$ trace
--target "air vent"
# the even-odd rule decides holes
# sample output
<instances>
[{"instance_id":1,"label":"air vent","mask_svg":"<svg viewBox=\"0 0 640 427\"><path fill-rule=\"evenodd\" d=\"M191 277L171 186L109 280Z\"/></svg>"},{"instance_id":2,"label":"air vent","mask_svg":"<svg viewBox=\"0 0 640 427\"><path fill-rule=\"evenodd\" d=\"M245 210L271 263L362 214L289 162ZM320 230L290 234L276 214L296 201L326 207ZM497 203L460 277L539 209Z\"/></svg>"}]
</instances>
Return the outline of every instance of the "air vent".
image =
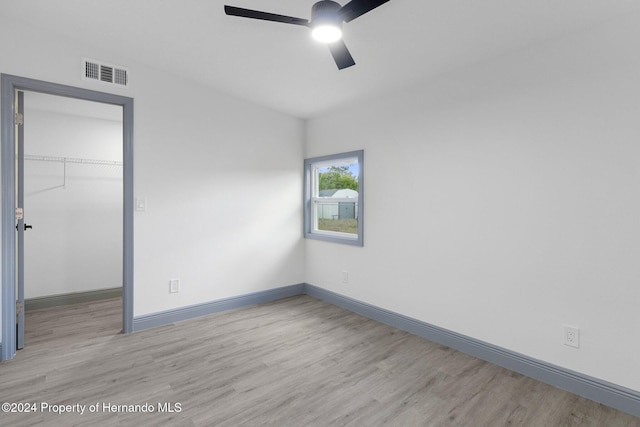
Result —
<instances>
[{"instance_id":1,"label":"air vent","mask_svg":"<svg viewBox=\"0 0 640 427\"><path fill-rule=\"evenodd\" d=\"M110 84L114 84L119 86L126 87L128 83L129 72L126 68L88 59L83 59L83 79L97 81Z\"/></svg>"}]
</instances>

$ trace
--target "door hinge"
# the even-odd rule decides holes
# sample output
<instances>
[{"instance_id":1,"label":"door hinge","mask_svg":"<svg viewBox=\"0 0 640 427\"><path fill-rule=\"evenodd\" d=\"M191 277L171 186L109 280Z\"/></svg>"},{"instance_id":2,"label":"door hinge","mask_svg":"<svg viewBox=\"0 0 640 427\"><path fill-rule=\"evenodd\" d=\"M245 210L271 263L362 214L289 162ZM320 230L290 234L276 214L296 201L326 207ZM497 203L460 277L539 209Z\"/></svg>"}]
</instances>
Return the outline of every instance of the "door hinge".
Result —
<instances>
[{"instance_id":1,"label":"door hinge","mask_svg":"<svg viewBox=\"0 0 640 427\"><path fill-rule=\"evenodd\" d=\"M20 125L24 125L24 115L20 113L15 113L15 125L20 126Z\"/></svg>"},{"instance_id":2,"label":"door hinge","mask_svg":"<svg viewBox=\"0 0 640 427\"><path fill-rule=\"evenodd\" d=\"M16 313L19 314L23 312L24 311L24 307L22 302L18 301L16 301Z\"/></svg>"}]
</instances>

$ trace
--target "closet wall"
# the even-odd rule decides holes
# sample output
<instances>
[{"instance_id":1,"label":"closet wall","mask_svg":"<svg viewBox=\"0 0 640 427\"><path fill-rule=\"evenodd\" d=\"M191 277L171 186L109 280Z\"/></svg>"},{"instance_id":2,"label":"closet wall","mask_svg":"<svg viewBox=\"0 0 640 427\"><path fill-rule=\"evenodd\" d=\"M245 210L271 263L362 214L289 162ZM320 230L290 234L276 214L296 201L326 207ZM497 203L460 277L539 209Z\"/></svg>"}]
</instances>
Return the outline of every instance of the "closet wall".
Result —
<instances>
[{"instance_id":1,"label":"closet wall","mask_svg":"<svg viewBox=\"0 0 640 427\"><path fill-rule=\"evenodd\" d=\"M120 107L111 106L32 93L25 93L25 222L34 228L25 232L25 298L30 298L119 287L122 286L122 166L85 163L34 160L40 156L113 161L122 162L122 115Z\"/></svg>"}]
</instances>

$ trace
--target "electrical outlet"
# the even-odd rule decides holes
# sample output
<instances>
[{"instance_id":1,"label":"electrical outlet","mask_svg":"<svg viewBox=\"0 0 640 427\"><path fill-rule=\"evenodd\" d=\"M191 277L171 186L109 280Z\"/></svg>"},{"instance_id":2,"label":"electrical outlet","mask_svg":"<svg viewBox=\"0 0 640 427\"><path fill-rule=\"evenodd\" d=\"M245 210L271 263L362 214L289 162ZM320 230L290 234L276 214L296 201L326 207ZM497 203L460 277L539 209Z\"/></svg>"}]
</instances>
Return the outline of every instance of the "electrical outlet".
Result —
<instances>
[{"instance_id":1,"label":"electrical outlet","mask_svg":"<svg viewBox=\"0 0 640 427\"><path fill-rule=\"evenodd\" d=\"M180 280L178 279L171 279L170 282L170 287L169 292L172 293L178 293L180 290Z\"/></svg>"},{"instance_id":2,"label":"electrical outlet","mask_svg":"<svg viewBox=\"0 0 640 427\"><path fill-rule=\"evenodd\" d=\"M344 284L348 284L349 282L349 273L347 271L343 271L342 274L342 283Z\"/></svg>"},{"instance_id":3,"label":"electrical outlet","mask_svg":"<svg viewBox=\"0 0 640 427\"><path fill-rule=\"evenodd\" d=\"M576 348L580 348L580 330L579 328L567 325L564 325L564 344Z\"/></svg>"}]
</instances>

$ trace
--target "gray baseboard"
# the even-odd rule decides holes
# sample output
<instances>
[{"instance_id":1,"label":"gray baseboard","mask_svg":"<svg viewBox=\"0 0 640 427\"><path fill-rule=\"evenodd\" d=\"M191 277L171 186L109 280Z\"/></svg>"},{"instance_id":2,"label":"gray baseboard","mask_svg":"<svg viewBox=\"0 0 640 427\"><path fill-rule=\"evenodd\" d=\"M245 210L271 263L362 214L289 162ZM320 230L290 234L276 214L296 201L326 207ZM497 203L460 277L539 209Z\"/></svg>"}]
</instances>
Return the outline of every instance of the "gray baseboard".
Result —
<instances>
[{"instance_id":1,"label":"gray baseboard","mask_svg":"<svg viewBox=\"0 0 640 427\"><path fill-rule=\"evenodd\" d=\"M293 296L304 294L304 284L299 284L238 296L180 308L151 314L134 317L133 322L133 330L134 332L203 316L219 312L273 301Z\"/></svg>"},{"instance_id":2,"label":"gray baseboard","mask_svg":"<svg viewBox=\"0 0 640 427\"><path fill-rule=\"evenodd\" d=\"M26 299L25 302L25 311L47 308L58 306L81 303L106 299L122 297L122 287L108 289L62 294Z\"/></svg>"},{"instance_id":3,"label":"gray baseboard","mask_svg":"<svg viewBox=\"0 0 640 427\"><path fill-rule=\"evenodd\" d=\"M640 418L640 392L636 391L545 362L460 334L396 313L311 285L306 284L303 290L306 294L378 321L457 350L570 392L607 405Z\"/></svg>"}]
</instances>

